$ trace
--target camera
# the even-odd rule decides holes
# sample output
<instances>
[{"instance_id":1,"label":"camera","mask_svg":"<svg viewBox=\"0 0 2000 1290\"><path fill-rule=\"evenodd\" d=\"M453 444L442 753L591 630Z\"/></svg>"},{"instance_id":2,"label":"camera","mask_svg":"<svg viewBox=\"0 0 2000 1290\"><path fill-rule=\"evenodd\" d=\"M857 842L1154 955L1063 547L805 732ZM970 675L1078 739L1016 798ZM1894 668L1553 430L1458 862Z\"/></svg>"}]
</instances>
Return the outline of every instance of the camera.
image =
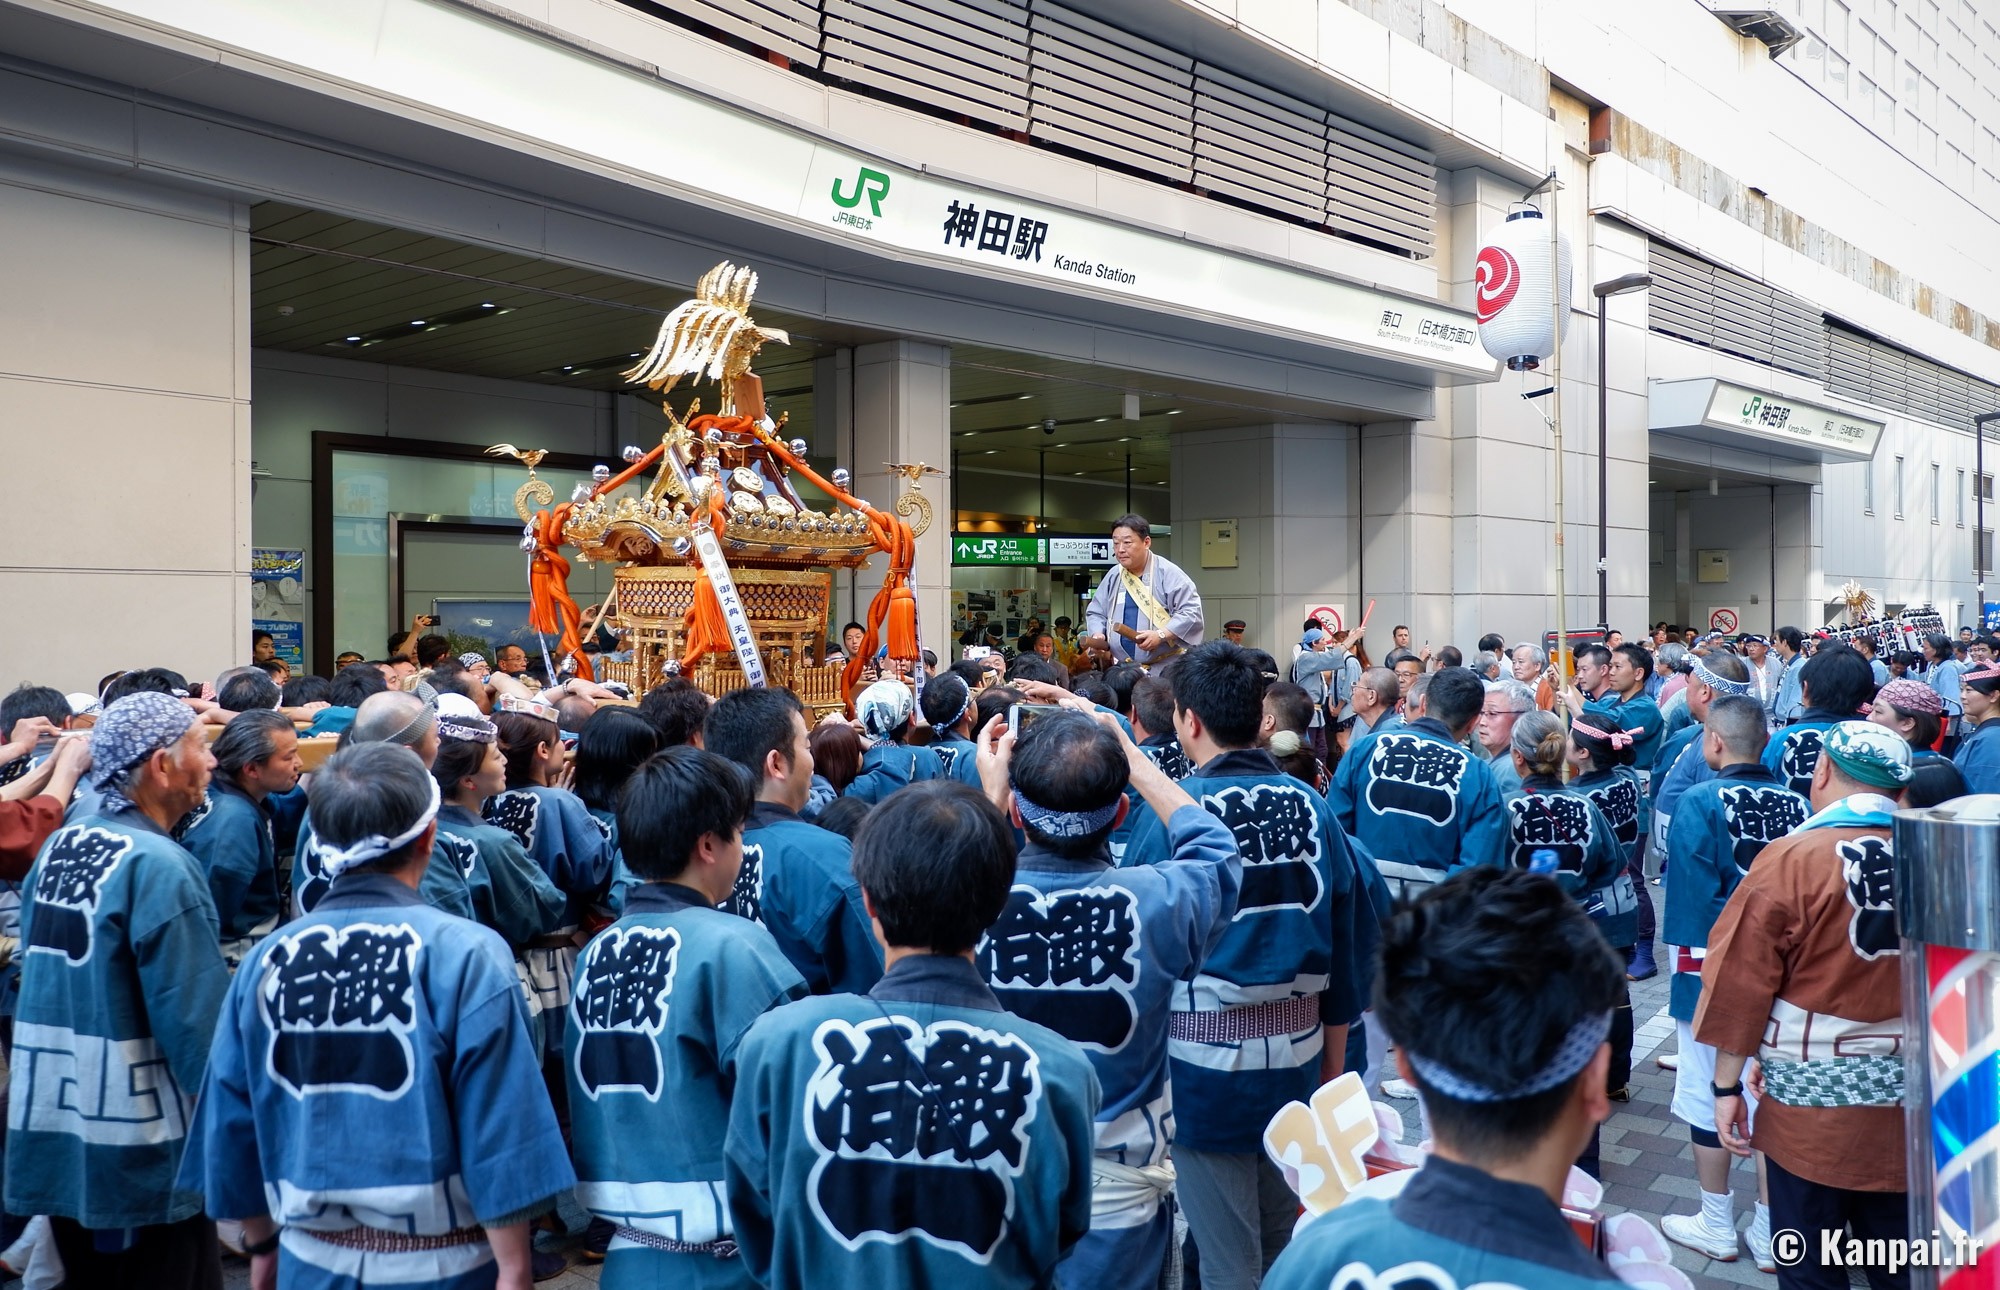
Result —
<instances>
[{"instance_id":1,"label":"camera","mask_svg":"<svg viewBox=\"0 0 2000 1290\"><path fill-rule=\"evenodd\" d=\"M1043 434L1053 436L1056 432L1058 424L1056 419L1051 417L1043 419L1041 426Z\"/></svg>"},{"instance_id":2,"label":"camera","mask_svg":"<svg viewBox=\"0 0 2000 1290\"><path fill-rule=\"evenodd\" d=\"M1063 711L1061 705L1016 703L1010 706L1008 724L1017 739L1024 735L1029 725L1043 715Z\"/></svg>"}]
</instances>

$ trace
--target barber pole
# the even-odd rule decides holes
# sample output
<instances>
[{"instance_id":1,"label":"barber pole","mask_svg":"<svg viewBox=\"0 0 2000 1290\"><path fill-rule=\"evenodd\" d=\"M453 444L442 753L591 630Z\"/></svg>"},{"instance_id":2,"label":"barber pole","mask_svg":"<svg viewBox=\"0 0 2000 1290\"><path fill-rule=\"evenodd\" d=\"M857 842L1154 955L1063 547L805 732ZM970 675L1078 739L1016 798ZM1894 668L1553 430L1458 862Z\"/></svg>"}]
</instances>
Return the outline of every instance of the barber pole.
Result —
<instances>
[{"instance_id":1,"label":"barber pole","mask_svg":"<svg viewBox=\"0 0 2000 1290\"><path fill-rule=\"evenodd\" d=\"M2000 907L2000 796L1964 797L1938 807L1898 812L1895 825L1896 901L1902 932L1906 1050L1905 1106L1909 1149L1910 1236L1915 1241L1935 1241L1943 1256L1942 1267L1911 1267L1912 1285L1927 1290L2000 1290L2000 1136Z\"/></svg>"},{"instance_id":2,"label":"barber pole","mask_svg":"<svg viewBox=\"0 0 2000 1290\"><path fill-rule=\"evenodd\" d=\"M1572 257L1567 240L1553 235L1550 221L1535 206L1525 205L1511 212L1480 249L1475 266L1475 302L1479 339L1483 350L1515 371L1535 370L1556 348L1559 326L1566 325L1567 308L1558 308L1558 301L1568 302L1572 284Z\"/></svg>"}]
</instances>

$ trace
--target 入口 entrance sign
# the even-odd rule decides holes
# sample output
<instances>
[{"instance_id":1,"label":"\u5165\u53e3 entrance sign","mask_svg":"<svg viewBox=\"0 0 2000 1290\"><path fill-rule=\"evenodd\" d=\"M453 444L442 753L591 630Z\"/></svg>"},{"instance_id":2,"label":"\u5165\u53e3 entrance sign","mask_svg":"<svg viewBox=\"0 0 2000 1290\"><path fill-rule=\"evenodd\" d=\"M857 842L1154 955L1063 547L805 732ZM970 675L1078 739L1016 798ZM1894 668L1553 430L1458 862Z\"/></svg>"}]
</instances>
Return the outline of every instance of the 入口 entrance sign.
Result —
<instances>
[{"instance_id":1,"label":"\u5165\u53e3 entrance sign","mask_svg":"<svg viewBox=\"0 0 2000 1290\"><path fill-rule=\"evenodd\" d=\"M1048 538L1009 534L978 534L956 533L952 539L952 563L956 566L1032 566L1048 563Z\"/></svg>"}]
</instances>

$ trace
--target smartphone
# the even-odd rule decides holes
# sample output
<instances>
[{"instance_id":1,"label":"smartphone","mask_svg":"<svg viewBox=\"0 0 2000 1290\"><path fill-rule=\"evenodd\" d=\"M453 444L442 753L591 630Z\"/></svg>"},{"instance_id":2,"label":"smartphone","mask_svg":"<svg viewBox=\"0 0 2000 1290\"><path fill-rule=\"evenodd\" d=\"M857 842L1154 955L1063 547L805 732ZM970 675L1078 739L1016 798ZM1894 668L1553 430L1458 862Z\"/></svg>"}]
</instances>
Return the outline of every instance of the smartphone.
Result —
<instances>
[{"instance_id":1,"label":"smartphone","mask_svg":"<svg viewBox=\"0 0 2000 1290\"><path fill-rule=\"evenodd\" d=\"M963 657L965 661L975 661L982 660L990 656L993 652L990 647L980 646L968 646L964 648Z\"/></svg>"},{"instance_id":2,"label":"smartphone","mask_svg":"<svg viewBox=\"0 0 2000 1290\"><path fill-rule=\"evenodd\" d=\"M1017 739L1022 736L1034 721L1047 714L1063 711L1060 705L1017 703L1010 706L1008 724Z\"/></svg>"}]
</instances>

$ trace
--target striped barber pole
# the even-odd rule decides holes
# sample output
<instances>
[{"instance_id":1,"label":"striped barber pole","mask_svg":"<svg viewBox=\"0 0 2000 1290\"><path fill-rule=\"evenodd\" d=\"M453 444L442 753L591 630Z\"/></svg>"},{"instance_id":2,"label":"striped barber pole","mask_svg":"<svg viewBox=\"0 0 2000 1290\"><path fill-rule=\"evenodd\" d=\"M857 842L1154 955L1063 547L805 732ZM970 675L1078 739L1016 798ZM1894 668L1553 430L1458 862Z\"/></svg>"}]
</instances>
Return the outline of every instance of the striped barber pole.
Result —
<instances>
[{"instance_id":1,"label":"striped barber pole","mask_svg":"<svg viewBox=\"0 0 2000 1290\"><path fill-rule=\"evenodd\" d=\"M1961 1242L1978 1242L1979 1258L1968 1266L1939 1269L1940 1290L2000 1290L2000 1253L1992 1249L2000 1237L2000 954L1934 945L1923 948L1924 976L1928 992L1926 1074L1933 1220L1910 1233L1922 1239L1933 1225L1947 1249Z\"/></svg>"}]
</instances>

